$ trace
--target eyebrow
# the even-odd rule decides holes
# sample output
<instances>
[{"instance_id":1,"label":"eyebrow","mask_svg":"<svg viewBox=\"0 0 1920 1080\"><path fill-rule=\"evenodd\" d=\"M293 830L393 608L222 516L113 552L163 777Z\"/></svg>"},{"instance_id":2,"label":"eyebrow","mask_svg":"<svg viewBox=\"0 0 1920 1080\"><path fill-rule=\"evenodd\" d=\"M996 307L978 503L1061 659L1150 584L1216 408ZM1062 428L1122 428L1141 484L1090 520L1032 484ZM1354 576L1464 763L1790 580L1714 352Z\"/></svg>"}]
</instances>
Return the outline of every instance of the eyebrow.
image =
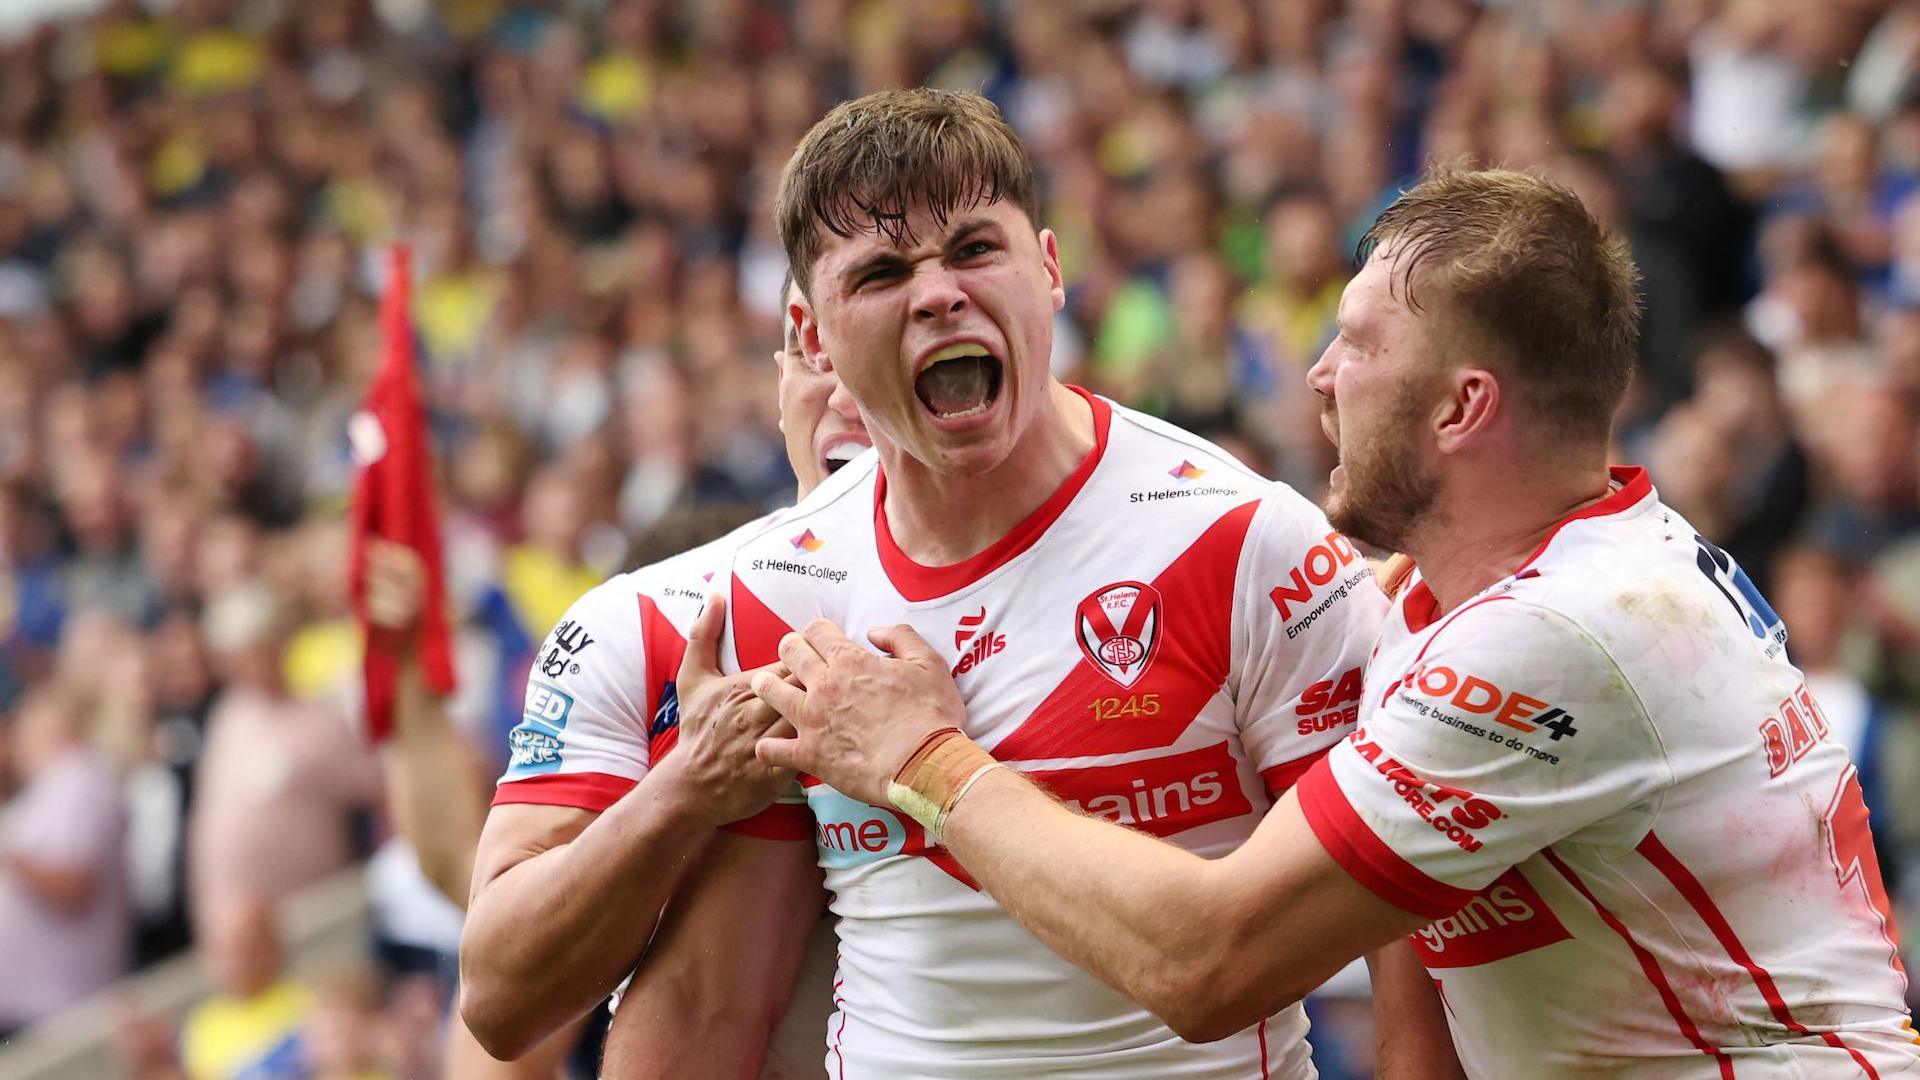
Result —
<instances>
[{"instance_id":1,"label":"eyebrow","mask_svg":"<svg viewBox=\"0 0 1920 1080\"><path fill-rule=\"evenodd\" d=\"M908 261L899 251L899 244L889 250L878 251L852 264L837 276L843 289L850 289L857 284L868 274L876 270L905 268ZM981 231L998 228L998 223L987 217L978 215L954 220L943 245L949 249Z\"/></svg>"},{"instance_id":2,"label":"eyebrow","mask_svg":"<svg viewBox=\"0 0 1920 1080\"><path fill-rule=\"evenodd\" d=\"M869 273L876 270L904 268L907 262L905 258L894 251L877 252L850 265L839 276L839 281L843 290L849 290L856 285Z\"/></svg>"},{"instance_id":3,"label":"eyebrow","mask_svg":"<svg viewBox=\"0 0 1920 1080\"><path fill-rule=\"evenodd\" d=\"M975 233L989 229L997 228L998 224L991 219L983 216L973 216L958 221L950 231L947 243L949 247L963 241Z\"/></svg>"}]
</instances>

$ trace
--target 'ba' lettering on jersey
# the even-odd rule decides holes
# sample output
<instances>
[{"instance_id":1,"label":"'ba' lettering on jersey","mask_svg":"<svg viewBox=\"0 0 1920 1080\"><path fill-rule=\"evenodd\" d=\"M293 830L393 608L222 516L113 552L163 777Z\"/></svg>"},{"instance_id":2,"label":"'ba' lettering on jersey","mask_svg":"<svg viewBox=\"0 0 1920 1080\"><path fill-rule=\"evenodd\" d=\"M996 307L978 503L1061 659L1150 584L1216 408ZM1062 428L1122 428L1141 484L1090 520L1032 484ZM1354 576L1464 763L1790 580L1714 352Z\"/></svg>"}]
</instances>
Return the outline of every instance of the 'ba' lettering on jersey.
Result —
<instances>
[{"instance_id":1,"label":"'ba' lettering on jersey","mask_svg":"<svg viewBox=\"0 0 1920 1080\"><path fill-rule=\"evenodd\" d=\"M1355 723L1365 656L1387 605L1365 562L1314 506L1289 489L1257 478L1214 445L1092 396L1097 446L1051 500L994 547L963 563L936 569L915 564L894 545L881 512L885 481L873 457L846 467L780 525L744 543L735 556L730 632L740 665L770 662L783 632L825 615L862 641L865 628L906 622L945 655L968 708L966 732L991 752L1081 810L1161 837L1204 856L1218 856L1243 843L1271 802ZM837 1010L828 1029L828 1075L852 1077L1027 1077L1055 1071L1111 1078L1309 1076L1304 1017L1297 1007L1217 1044L1189 1045L1137 1005L1050 952L1009 917L913 820L812 782L804 788L841 938Z\"/></svg>"},{"instance_id":2,"label":"'ba' lettering on jersey","mask_svg":"<svg viewBox=\"0 0 1920 1080\"><path fill-rule=\"evenodd\" d=\"M1435 918L1412 941L1441 990L1462 1062L1471 1075L1488 1077L1873 1078L1920 1073L1891 919L1855 770L1785 651L1786 629L1740 568L1656 497L1643 470L1615 469L1612 495L1563 522L1522 570L1443 615L1419 581L1397 598L1366 676L1360 728L1300 781L1301 806L1324 846L1362 883L1396 906Z\"/></svg>"}]
</instances>

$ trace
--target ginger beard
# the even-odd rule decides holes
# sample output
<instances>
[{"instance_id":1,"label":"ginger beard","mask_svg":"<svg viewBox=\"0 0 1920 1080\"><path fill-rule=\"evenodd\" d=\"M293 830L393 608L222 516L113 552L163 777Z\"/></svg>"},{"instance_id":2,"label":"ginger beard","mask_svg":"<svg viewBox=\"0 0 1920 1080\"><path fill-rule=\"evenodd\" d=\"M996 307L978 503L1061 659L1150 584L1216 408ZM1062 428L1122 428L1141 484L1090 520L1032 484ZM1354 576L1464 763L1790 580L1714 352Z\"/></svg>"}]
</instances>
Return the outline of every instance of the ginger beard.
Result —
<instances>
[{"instance_id":1,"label":"ginger beard","mask_svg":"<svg viewBox=\"0 0 1920 1080\"><path fill-rule=\"evenodd\" d=\"M1341 463L1333 474L1324 508L1332 525L1346 536L1383 551L1403 551L1437 499L1439 484L1437 476L1421 462L1417 449L1418 432L1428 409L1424 400L1427 379L1412 379L1400 384L1382 419L1362 426L1362 431L1349 432L1337 420L1337 407L1334 401L1323 401L1323 423L1343 432L1336 441Z\"/></svg>"}]
</instances>

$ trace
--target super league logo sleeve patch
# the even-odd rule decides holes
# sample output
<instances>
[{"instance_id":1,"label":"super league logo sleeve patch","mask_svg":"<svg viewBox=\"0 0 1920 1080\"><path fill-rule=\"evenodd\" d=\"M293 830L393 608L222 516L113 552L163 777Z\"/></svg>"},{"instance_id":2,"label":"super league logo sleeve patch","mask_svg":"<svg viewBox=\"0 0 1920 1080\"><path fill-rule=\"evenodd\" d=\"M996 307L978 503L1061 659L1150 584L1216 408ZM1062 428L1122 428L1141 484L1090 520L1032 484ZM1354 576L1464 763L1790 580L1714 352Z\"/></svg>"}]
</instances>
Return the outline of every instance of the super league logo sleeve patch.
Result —
<instances>
[{"instance_id":1,"label":"super league logo sleeve patch","mask_svg":"<svg viewBox=\"0 0 1920 1080\"><path fill-rule=\"evenodd\" d=\"M553 773L561 767L563 737L574 703L574 698L557 688L538 682L529 682L522 721L509 734L510 757L507 778L511 780Z\"/></svg>"},{"instance_id":2,"label":"super league logo sleeve patch","mask_svg":"<svg viewBox=\"0 0 1920 1080\"><path fill-rule=\"evenodd\" d=\"M1095 666L1120 686L1130 688L1139 680L1155 656L1160 639L1163 605L1161 594L1151 585L1133 580L1106 585L1081 601L1076 612L1076 637L1084 654Z\"/></svg>"}]
</instances>

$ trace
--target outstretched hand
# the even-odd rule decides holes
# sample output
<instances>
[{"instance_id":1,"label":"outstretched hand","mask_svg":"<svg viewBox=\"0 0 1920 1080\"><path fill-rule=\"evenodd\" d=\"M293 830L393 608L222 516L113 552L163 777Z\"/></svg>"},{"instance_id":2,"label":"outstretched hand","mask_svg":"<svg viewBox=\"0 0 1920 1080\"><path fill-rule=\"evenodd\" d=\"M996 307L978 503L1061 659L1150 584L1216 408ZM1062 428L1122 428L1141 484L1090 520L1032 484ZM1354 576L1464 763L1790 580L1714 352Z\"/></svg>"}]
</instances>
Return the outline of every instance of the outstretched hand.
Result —
<instances>
[{"instance_id":1,"label":"outstretched hand","mask_svg":"<svg viewBox=\"0 0 1920 1080\"><path fill-rule=\"evenodd\" d=\"M671 779L686 786L694 812L718 825L750 816L769 805L792 779L792 771L756 758L756 742L764 736L790 731L775 711L764 704L749 684L762 676L777 682L787 674L784 665L772 665L735 675L724 674L719 667L720 639L726 616L726 598L716 593L693 624L675 683L679 713L679 737L673 749L655 767L660 779Z\"/></svg>"},{"instance_id":2,"label":"outstretched hand","mask_svg":"<svg viewBox=\"0 0 1920 1080\"><path fill-rule=\"evenodd\" d=\"M419 626L425 603L426 583L425 565L417 552L403 544L375 537L367 541L364 580L366 616L376 632L373 646L404 659L411 659L417 646Z\"/></svg>"},{"instance_id":3,"label":"outstretched hand","mask_svg":"<svg viewBox=\"0 0 1920 1080\"><path fill-rule=\"evenodd\" d=\"M878 805L887 805L887 785L928 734L944 726L962 727L966 709L944 659L910 627L899 625L869 630L867 637L884 655L860 647L827 619L815 619L801 631L787 634L780 642L779 655L791 678L765 670L752 676L752 691L792 725L792 735L775 732L759 741L756 754L766 764L813 774L845 794Z\"/></svg>"}]
</instances>

